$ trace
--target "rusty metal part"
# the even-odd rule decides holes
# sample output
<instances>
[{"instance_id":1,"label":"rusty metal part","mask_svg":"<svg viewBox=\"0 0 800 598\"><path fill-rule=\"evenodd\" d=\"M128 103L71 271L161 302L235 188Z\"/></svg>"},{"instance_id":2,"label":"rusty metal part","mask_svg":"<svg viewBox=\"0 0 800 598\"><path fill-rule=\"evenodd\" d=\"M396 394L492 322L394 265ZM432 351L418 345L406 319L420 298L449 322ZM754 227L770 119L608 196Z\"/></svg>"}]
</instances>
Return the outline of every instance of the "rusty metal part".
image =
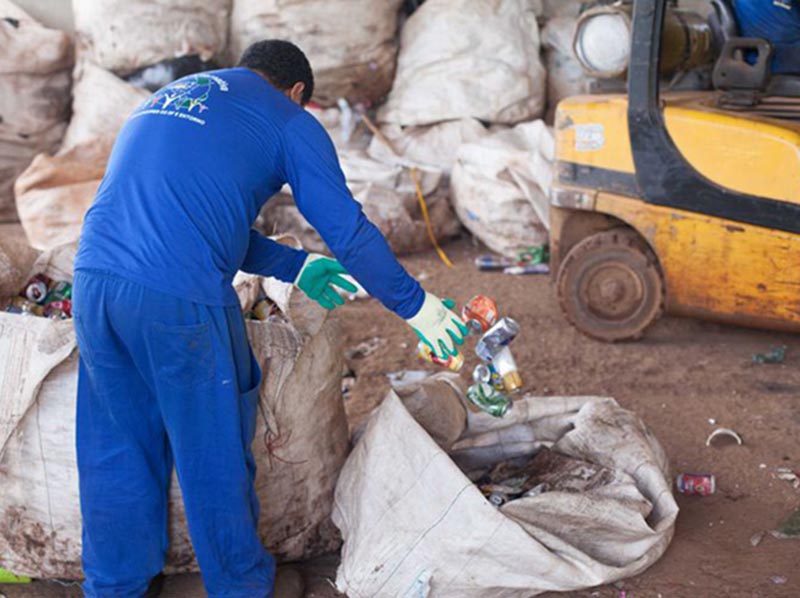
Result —
<instances>
[{"instance_id":1,"label":"rusty metal part","mask_svg":"<svg viewBox=\"0 0 800 598\"><path fill-rule=\"evenodd\" d=\"M580 242L570 251L559 269L556 284L560 305L569 322L581 332L592 338L609 342L639 338L647 327L659 317L663 311L665 296L663 277L653 252L634 230L619 228L595 234Z\"/></svg>"}]
</instances>

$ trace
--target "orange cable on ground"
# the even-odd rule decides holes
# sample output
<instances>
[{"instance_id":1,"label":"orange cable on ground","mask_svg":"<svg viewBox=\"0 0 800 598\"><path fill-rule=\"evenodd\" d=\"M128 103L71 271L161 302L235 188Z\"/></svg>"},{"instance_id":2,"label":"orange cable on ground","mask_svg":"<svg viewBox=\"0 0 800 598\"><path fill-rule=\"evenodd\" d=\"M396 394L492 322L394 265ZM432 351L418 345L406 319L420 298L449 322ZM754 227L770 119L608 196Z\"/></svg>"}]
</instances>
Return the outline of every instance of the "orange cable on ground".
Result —
<instances>
[{"instance_id":1,"label":"orange cable on ground","mask_svg":"<svg viewBox=\"0 0 800 598\"><path fill-rule=\"evenodd\" d=\"M426 202L419 179L416 167L409 167L411 177L416 189L416 194L428 235L438 255L444 264L448 267L453 267L454 265L439 244L436 238L429 215ZM361 115L362 120L367 127L395 156L400 157L399 153L391 142L366 114Z\"/></svg>"}]
</instances>

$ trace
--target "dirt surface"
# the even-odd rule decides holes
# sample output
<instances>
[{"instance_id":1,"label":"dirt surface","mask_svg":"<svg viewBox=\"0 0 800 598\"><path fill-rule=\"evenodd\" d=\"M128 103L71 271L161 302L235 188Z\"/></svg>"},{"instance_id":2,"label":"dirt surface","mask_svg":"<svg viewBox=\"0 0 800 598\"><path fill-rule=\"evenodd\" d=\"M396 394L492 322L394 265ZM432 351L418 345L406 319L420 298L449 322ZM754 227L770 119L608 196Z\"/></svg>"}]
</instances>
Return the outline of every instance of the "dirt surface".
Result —
<instances>
[{"instance_id":1,"label":"dirt surface","mask_svg":"<svg viewBox=\"0 0 800 598\"><path fill-rule=\"evenodd\" d=\"M636 412L647 422L670 456L673 475L684 471L716 474L718 492L709 498L677 496L680 510L675 537L664 557L643 575L612 586L569 594L573 596L629 597L800 597L800 540L779 540L767 534L755 548L750 542L755 533L771 530L800 503L800 491L775 477L776 467L800 468L800 336L742 329L719 324L664 317L639 342L609 345L587 339L571 328L562 317L547 276L516 277L476 271L471 260L482 251L463 240L445 248L457 267L447 270L432 252L404 259L407 267L430 291L463 302L479 292L495 297L503 314L513 316L522 325L522 334L513 347L529 392L540 395L602 395L615 397L623 406ZM390 388L385 374L405 369L426 369L414 356L415 338L403 322L371 301L357 301L337 311L347 336L347 348L376 338L377 350L365 357L354 357L349 362L358 377L345 402L352 426L361 424ZM0 586L8 598L70 598L81 595L77 590L44 583L25 587ZM705 437L717 426L732 427L742 435L745 445L705 448ZM183 576L169 580L167 596L204 597L198 576ZM329 598L336 595L319 575L332 575L335 564L328 560L307 588L306 596ZM752 364L752 355L783 345L788 348L786 361L779 365ZM470 355L464 370L465 377L477 360Z\"/></svg>"}]
</instances>

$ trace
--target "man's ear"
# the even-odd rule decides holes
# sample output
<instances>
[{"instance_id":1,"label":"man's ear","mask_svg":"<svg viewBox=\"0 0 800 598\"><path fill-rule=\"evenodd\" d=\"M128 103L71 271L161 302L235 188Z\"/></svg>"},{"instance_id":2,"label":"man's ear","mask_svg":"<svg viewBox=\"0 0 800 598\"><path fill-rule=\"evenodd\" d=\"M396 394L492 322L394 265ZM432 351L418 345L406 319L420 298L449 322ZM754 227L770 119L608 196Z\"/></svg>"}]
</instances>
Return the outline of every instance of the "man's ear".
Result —
<instances>
[{"instance_id":1,"label":"man's ear","mask_svg":"<svg viewBox=\"0 0 800 598\"><path fill-rule=\"evenodd\" d=\"M305 82L298 81L291 87L288 94L291 99L297 104L302 105L302 100L305 89Z\"/></svg>"}]
</instances>

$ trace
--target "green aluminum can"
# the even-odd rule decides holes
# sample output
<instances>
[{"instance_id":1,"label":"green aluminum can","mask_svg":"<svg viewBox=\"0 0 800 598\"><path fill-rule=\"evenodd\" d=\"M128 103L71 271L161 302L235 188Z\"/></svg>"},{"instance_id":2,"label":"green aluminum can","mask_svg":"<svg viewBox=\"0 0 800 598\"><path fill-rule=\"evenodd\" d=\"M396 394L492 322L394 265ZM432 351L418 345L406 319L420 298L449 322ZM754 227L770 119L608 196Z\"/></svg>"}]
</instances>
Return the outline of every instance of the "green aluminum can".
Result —
<instances>
[{"instance_id":1,"label":"green aluminum can","mask_svg":"<svg viewBox=\"0 0 800 598\"><path fill-rule=\"evenodd\" d=\"M467 392L467 396L468 400L482 410L495 417L503 417L511 406L512 402L509 397L489 384L485 383L481 383L470 386Z\"/></svg>"}]
</instances>

